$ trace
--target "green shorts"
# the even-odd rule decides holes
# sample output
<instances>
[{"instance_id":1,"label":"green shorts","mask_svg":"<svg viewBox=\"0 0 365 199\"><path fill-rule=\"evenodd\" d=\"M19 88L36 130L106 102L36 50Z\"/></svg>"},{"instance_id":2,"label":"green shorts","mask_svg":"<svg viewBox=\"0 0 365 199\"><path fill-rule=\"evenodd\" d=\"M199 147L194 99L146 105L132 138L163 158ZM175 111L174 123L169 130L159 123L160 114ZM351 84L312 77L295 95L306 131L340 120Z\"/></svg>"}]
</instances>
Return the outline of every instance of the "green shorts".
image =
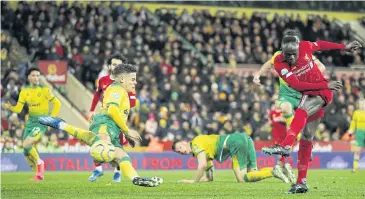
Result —
<instances>
[{"instance_id":1,"label":"green shorts","mask_svg":"<svg viewBox=\"0 0 365 199\"><path fill-rule=\"evenodd\" d=\"M294 110L297 109L297 108L299 105L301 98L296 97L288 95L280 95L279 98L279 105L280 105L285 102L289 102L292 106Z\"/></svg>"},{"instance_id":2,"label":"green shorts","mask_svg":"<svg viewBox=\"0 0 365 199\"><path fill-rule=\"evenodd\" d=\"M97 135L102 134L108 133L109 136L112 144L116 147L123 149L122 145L120 143L119 136L121 132L121 131L119 128L112 119L108 116L104 114L96 114L94 118L92 123L89 128L90 131Z\"/></svg>"},{"instance_id":3,"label":"green shorts","mask_svg":"<svg viewBox=\"0 0 365 199\"><path fill-rule=\"evenodd\" d=\"M355 137L356 145L360 147L365 148L365 131L356 131Z\"/></svg>"},{"instance_id":4,"label":"green shorts","mask_svg":"<svg viewBox=\"0 0 365 199\"><path fill-rule=\"evenodd\" d=\"M24 140L29 137L31 137L38 141L42 135L46 132L47 132L48 128L47 126L43 125L38 122L38 117L33 116L29 116L29 117L26 123L25 124L25 128L23 132L23 140Z\"/></svg>"},{"instance_id":5,"label":"green shorts","mask_svg":"<svg viewBox=\"0 0 365 199\"><path fill-rule=\"evenodd\" d=\"M240 170L248 168L252 169L256 169L257 168L256 155L255 147L253 142L251 138L245 134L241 133L234 133L236 134L231 134L227 141L226 145L232 158L232 164L233 168L240 168Z\"/></svg>"}]
</instances>

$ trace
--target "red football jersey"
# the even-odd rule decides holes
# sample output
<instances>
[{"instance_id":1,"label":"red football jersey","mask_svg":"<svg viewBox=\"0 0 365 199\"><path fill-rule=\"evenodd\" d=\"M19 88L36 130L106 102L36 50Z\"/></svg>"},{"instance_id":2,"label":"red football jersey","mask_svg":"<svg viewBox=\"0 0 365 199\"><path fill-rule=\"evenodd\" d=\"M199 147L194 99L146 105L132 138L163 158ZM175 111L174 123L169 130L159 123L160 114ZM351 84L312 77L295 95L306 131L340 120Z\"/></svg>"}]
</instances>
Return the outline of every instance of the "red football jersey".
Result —
<instances>
[{"instance_id":1,"label":"red football jersey","mask_svg":"<svg viewBox=\"0 0 365 199\"><path fill-rule=\"evenodd\" d=\"M346 45L328 42L324 41L311 42L305 41L299 42L299 53L296 65L291 67L286 63L285 58L283 53L277 56L274 61L274 67L275 69L283 80L288 83L289 86L298 91L319 90L328 89L327 80L323 76L319 69L313 60L312 52L323 50L340 49L344 49Z\"/></svg>"}]
</instances>

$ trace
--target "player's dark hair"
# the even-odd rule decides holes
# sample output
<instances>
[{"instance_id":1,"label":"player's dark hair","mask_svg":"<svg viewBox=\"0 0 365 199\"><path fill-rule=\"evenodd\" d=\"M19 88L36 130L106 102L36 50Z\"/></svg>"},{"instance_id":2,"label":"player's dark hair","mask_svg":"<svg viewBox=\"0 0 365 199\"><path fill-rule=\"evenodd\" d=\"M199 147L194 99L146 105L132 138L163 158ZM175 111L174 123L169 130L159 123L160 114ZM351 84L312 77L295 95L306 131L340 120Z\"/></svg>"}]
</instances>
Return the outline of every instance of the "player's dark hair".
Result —
<instances>
[{"instance_id":1,"label":"player's dark hair","mask_svg":"<svg viewBox=\"0 0 365 199\"><path fill-rule=\"evenodd\" d=\"M107 63L109 66L112 62L112 59L117 59L122 61L122 63L126 63L126 58L122 55L118 53L112 55L108 58Z\"/></svg>"},{"instance_id":2,"label":"player's dark hair","mask_svg":"<svg viewBox=\"0 0 365 199\"><path fill-rule=\"evenodd\" d=\"M297 30L291 29L287 29L289 30L284 31L284 36L298 36L299 38L299 32L295 31Z\"/></svg>"},{"instance_id":3,"label":"player's dark hair","mask_svg":"<svg viewBox=\"0 0 365 199\"><path fill-rule=\"evenodd\" d=\"M172 145L172 150L175 151L176 151L176 147L177 143L181 142L181 140L175 140Z\"/></svg>"},{"instance_id":4,"label":"player's dark hair","mask_svg":"<svg viewBox=\"0 0 365 199\"><path fill-rule=\"evenodd\" d=\"M27 76L29 76L33 71L37 71L40 72L39 68L33 67L32 67L28 69L26 75Z\"/></svg>"},{"instance_id":5,"label":"player's dark hair","mask_svg":"<svg viewBox=\"0 0 365 199\"><path fill-rule=\"evenodd\" d=\"M282 40L282 45L284 45L290 43L299 43L298 39L294 36L285 36Z\"/></svg>"},{"instance_id":6,"label":"player's dark hair","mask_svg":"<svg viewBox=\"0 0 365 199\"><path fill-rule=\"evenodd\" d=\"M117 76L124 73L136 73L137 71L137 66L130 64L123 63L118 65L113 69L112 74L113 76Z\"/></svg>"}]
</instances>

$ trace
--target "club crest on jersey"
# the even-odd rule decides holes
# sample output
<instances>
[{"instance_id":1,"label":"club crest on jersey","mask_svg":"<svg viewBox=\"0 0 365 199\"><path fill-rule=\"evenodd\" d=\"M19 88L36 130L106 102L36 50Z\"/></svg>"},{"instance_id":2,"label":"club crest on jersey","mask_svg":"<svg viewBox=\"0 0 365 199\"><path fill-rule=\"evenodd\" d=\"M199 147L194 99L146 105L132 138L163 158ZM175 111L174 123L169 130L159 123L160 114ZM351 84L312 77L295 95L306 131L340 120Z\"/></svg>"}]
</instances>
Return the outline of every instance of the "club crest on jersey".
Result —
<instances>
[{"instance_id":1,"label":"club crest on jersey","mask_svg":"<svg viewBox=\"0 0 365 199\"><path fill-rule=\"evenodd\" d=\"M120 98L120 94L118 93L113 93L112 95L114 99L119 100Z\"/></svg>"},{"instance_id":2,"label":"club crest on jersey","mask_svg":"<svg viewBox=\"0 0 365 199\"><path fill-rule=\"evenodd\" d=\"M289 71L288 70L284 68L284 69L281 70L281 75L283 75L283 76L287 74Z\"/></svg>"},{"instance_id":3,"label":"club crest on jersey","mask_svg":"<svg viewBox=\"0 0 365 199\"><path fill-rule=\"evenodd\" d=\"M37 93L37 96L40 97L41 97L41 93Z\"/></svg>"},{"instance_id":4,"label":"club crest on jersey","mask_svg":"<svg viewBox=\"0 0 365 199\"><path fill-rule=\"evenodd\" d=\"M125 115L128 115L129 113L128 109L126 109L123 111Z\"/></svg>"}]
</instances>

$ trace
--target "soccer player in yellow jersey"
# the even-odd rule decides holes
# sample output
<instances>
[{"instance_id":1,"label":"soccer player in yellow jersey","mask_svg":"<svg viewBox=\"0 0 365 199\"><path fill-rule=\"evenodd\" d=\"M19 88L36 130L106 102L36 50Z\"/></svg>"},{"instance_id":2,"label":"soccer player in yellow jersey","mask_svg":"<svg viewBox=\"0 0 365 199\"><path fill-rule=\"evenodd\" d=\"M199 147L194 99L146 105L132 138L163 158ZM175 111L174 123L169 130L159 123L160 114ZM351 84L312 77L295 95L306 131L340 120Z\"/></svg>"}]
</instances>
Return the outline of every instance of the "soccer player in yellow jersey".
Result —
<instances>
[{"instance_id":1,"label":"soccer player in yellow jersey","mask_svg":"<svg viewBox=\"0 0 365 199\"><path fill-rule=\"evenodd\" d=\"M121 63L115 67L112 73L115 80L105 91L102 110L94 117L91 125L89 131L71 126L59 118L47 117L43 117L39 118L39 122L52 127L63 130L78 139L83 141L90 146L97 141L102 140L106 140L112 143L116 148L116 154L115 158L111 163L113 166L118 165L125 176L131 180L135 185L142 186L157 186L162 183L162 178L157 177L147 178L141 178L133 167L130 158L123 148L119 141L119 136L120 132L124 133L130 144L133 146L141 140L140 135L135 130L129 129L126 124L130 110L129 98L128 93L134 91L137 81L136 77L137 71L137 67L129 64Z\"/></svg>"},{"instance_id":2,"label":"soccer player in yellow jersey","mask_svg":"<svg viewBox=\"0 0 365 199\"><path fill-rule=\"evenodd\" d=\"M34 146L41 137L47 130L46 126L39 123L37 118L41 116L49 115L49 102L53 103L53 108L51 116L56 117L60 109L61 105L60 101L54 96L48 88L43 86L39 84L40 72L38 68L30 68L27 72L29 83L26 87L21 90L16 106L12 106L9 104L5 104L4 108L12 111L17 113L21 112L25 104L27 104L29 108L29 116L27 122L26 120L25 129L23 133L23 142L24 154L26 159L28 163L36 173L36 175L32 180L44 180L44 163L39 156L38 152Z\"/></svg>"},{"instance_id":3,"label":"soccer player in yellow jersey","mask_svg":"<svg viewBox=\"0 0 365 199\"><path fill-rule=\"evenodd\" d=\"M266 168L259 171L257 170L256 155L254 144L251 138L245 134L241 133L236 133L228 135L201 135L197 136L189 143L185 141L175 141L172 146L173 151L183 155L188 155L192 154L198 160L197 177L193 180L182 180L179 182L188 183L192 183L213 181L214 166L212 161L215 160L219 162L223 162L230 157L232 158L232 168L238 182L242 183L249 182L254 182L274 176L281 179L286 178L283 173L271 168ZM207 175L203 175L205 171Z\"/></svg>"},{"instance_id":4,"label":"soccer player in yellow jersey","mask_svg":"<svg viewBox=\"0 0 365 199\"><path fill-rule=\"evenodd\" d=\"M353 170L351 171L355 172L358 168L359 161L360 157L361 148L365 148L365 99L361 99L363 100L359 100L359 109L353 112L352 121L350 125L350 127L348 131L350 135L356 134L355 135L355 148L354 155Z\"/></svg>"}]
</instances>

